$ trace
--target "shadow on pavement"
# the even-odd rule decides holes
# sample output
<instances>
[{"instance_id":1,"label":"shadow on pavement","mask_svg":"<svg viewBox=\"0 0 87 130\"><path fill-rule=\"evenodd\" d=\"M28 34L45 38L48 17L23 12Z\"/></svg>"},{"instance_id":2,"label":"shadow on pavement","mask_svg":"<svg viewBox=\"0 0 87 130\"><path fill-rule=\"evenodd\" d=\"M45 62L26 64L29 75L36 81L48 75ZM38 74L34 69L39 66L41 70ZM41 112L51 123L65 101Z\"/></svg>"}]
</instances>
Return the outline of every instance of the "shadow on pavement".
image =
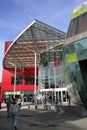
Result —
<instances>
[{"instance_id":1,"label":"shadow on pavement","mask_svg":"<svg viewBox=\"0 0 87 130\"><path fill-rule=\"evenodd\" d=\"M82 119L87 120L87 117L85 116L79 116L75 114L67 113L61 113L49 111L37 110L39 109L35 110L21 109L21 112L19 113L18 122L18 130L28 130L30 129L35 130L58 130L56 129L61 130L74 130L72 129L78 130L82 130L82 128L79 128L81 127L72 123L75 122L79 120L81 121ZM0 111L0 130L12 130L11 125L11 118L7 118L6 110L2 109ZM84 130L86 130L85 127L84 125ZM68 123L71 122L71 124Z\"/></svg>"}]
</instances>

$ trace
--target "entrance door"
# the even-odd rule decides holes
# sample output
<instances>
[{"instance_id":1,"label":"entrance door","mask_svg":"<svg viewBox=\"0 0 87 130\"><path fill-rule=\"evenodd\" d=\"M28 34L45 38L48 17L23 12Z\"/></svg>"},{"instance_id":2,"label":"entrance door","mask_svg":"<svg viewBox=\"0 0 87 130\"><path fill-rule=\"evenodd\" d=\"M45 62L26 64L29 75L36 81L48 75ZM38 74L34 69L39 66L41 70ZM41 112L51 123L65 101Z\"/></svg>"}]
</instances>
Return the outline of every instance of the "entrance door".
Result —
<instances>
[{"instance_id":1,"label":"entrance door","mask_svg":"<svg viewBox=\"0 0 87 130\"><path fill-rule=\"evenodd\" d=\"M83 61L79 61L80 68L82 76L82 78L83 80L86 93L87 93L87 60L81 60Z\"/></svg>"}]
</instances>

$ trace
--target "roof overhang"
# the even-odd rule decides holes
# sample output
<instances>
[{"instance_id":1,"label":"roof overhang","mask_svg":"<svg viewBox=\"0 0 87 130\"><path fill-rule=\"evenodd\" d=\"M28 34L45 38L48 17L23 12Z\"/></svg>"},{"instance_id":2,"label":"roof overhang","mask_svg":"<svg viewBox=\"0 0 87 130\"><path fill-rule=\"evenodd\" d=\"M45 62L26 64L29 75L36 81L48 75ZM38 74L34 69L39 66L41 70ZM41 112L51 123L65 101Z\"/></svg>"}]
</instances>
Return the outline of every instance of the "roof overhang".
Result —
<instances>
[{"instance_id":1,"label":"roof overhang","mask_svg":"<svg viewBox=\"0 0 87 130\"><path fill-rule=\"evenodd\" d=\"M38 65L40 61L40 53L44 51L48 50L53 47L60 44L64 43L65 37L66 34L63 32L52 27L37 20L34 20L26 29L21 32L18 36L11 44L8 48L4 56L3 61L3 67L6 69L14 68L15 66L18 67L25 67L34 66L35 62L35 52L37 56L36 60L36 64Z\"/></svg>"}]
</instances>

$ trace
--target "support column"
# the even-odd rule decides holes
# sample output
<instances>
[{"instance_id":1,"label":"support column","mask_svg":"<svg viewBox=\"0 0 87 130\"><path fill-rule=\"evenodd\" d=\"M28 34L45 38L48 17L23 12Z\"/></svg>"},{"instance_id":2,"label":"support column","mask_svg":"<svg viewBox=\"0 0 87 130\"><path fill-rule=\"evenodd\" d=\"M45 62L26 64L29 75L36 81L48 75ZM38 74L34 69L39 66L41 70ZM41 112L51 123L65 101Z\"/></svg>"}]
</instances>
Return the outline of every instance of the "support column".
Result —
<instances>
[{"instance_id":1,"label":"support column","mask_svg":"<svg viewBox=\"0 0 87 130\"><path fill-rule=\"evenodd\" d=\"M15 72L14 83L14 97L15 99L15 95L16 87L16 65L15 67Z\"/></svg>"},{"instance_id":2,"label":"support column","mask_svg":"<svg viewBox=\"0 0 87 130\"><path fill-rule=\"evenodd\" d=\"M34 78L35 76L34 85L34 92L35 104L36 102L36 72L37 74L36 69L36 51L35 54L35 67L34 65L35 69L35 74Z\"/></svg>"}]
</instances>

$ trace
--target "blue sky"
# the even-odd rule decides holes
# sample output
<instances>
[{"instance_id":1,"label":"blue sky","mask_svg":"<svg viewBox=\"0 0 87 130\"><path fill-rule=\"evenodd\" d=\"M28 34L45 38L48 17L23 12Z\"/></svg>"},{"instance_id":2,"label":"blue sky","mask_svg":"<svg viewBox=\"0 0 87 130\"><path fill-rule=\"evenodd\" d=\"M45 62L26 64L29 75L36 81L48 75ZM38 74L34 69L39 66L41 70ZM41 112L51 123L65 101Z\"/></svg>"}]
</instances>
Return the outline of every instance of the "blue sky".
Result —
<instances>
[{"instance_id":1,"label":"blue sky","mask_svg":"<svg viewBox=\"0 0 87 130\"><path fill-rule=\"evenodd\" d=\"M68 27L70 20L71 15L74 8L75 7L85 1L87 0L1 0L0 3L0 83L2 80L2 61L4 54L4 45L5 41L14 40L23 29L27 26L35 19L36 19L54 27L65 32L67 32Z\"/></svg>"}]
</instances>

